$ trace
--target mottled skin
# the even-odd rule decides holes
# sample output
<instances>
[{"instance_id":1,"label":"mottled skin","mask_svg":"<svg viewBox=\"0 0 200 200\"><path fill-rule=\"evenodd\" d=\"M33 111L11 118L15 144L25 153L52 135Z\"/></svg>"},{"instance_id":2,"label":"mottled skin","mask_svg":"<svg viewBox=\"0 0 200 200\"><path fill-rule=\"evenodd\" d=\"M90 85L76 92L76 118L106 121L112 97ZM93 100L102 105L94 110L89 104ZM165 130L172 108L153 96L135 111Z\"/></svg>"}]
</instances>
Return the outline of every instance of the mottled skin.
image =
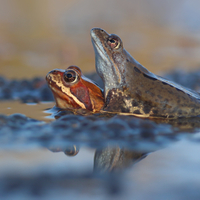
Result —
<instances>
[{"instance_id":1,"label":"mottled skin","mask_svg":"<svg viewBox=\"0 0 200 200\"><path fill-rule=\"evenodd\" d=\"M110 35L105 31L99 28L93 28L91 31L91 37L95 52L95 59L97 72L104 81L104 85L105 105L104 110L112 112L129 113L141 117L147 117L151 118L158 117L167 118L190 117L200 115L200 95L197 93L156 75L150 72L133 58L123 47L122 40L117 35L111 34Z\"/></svg>"},{"instance_id":2,"label":"mottled skin","mask_svg":"<svg viewBox=\"0 0 200 200\"><path fill-rule=\"evenodd\" d=\"M48 73L46 77L47 82L49 86L53 93L55 101L56 101L56 106L63 109L67 109L71 110L82 109L91 112L98 112L103 107L104 103L104 99L102 90L94 83L89 79L84 76L83 75L79 67L75 66L71 66L66 69L67 70L57 69L53 70Z\"/></svg>"}]
</instances>

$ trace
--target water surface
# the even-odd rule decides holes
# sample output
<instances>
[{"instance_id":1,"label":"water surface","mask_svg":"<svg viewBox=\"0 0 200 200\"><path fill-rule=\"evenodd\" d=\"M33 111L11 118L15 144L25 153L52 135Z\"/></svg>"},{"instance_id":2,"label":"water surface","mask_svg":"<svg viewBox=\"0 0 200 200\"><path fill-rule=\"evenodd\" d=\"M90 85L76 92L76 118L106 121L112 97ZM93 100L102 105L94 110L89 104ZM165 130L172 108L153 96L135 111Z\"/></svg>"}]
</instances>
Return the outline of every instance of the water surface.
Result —
<instances>
[{"instance_id":1,"label":"water surface","mask_svg":"<svg viewBox=\"0 0 200 200\"><path fill-rule=\"evenodd\" d=\"M171 125L161 124L155 124L151 121L134 118L116 116L109 118L96 119L96 116L90 116L84 117L80 116L68 115L62 117L56 120L45 118L49 114L44 111L55 103L43 103L31 105L14 102L2 102L0 110L3 114L8 115L6 125L2 123L3 118L1 118L1 124L0 139L1 143L0 154L1 161L0 168L1 195L5 198L12 198L15 196L32 199L37 198L43 199L59 197L61 199L65 199L67 194L72 198L85 198L90 199L109 198L113 198L117 195L120 198L132 199L134 197L138 199L147 199L150 195L155 198L177 198L183 199L187 197L199 198L199 168L200 162L198 158L198 153L200 149L198 128L194 133L178 130ZM114 129L115 123L127 126L127 120L132 128L125 132L118 127L119 130ZM35 120L28 121L24 118L13 113L21 113ZM102 126L104 122L104 129L97 128L98 124ZM74 147L76 147L77 153L73 155Z\"/></svg>"}]
</instances>

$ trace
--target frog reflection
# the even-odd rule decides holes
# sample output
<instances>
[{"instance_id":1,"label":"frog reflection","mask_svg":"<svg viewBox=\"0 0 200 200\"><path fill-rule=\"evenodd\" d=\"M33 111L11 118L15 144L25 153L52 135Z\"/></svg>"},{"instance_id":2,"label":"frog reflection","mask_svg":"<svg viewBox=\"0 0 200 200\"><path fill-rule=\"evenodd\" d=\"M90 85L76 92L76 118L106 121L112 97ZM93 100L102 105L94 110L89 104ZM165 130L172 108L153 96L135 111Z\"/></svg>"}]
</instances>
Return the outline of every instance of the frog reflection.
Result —
<instances>
[{"instance_id":1,"label":"frog reflection","mask_svg":"<svg viewBox=\"0 0 200 200\"><path fill-rule=\"evenodd\" d=\"M76 156L79 152L79 147L75 145L68 145L68 146L64 148L62 147L56 146L58 147L51 147L51 146L47 148L51 151L54 152L64 152L65 155L70 156Z\"/></svg>"},{"instance_id":2,"label":"frog reflection","mask_svg":"<svg viewBox=\"0 0 200 200\"><path fill-rule=\"evenodd\" d=\"M98 150L95 151L94 160L94 171L97 172L113 172L122 170L130 167L134 164L138 162L146 157L148 153L144 153L137 151L129 150L125 148L121 148L117 145L115 146L109 146L102 149ZM67 148L56 146L58 147L48 147L49 150L53 152L63 152L68 156L76 156L79 152L79 147L75 145L70 145L66 147Z\"/></svg>"},{"instance_id":3,"label":"frog reflection","mask_svg":"<svg viewBox=\"0 0 200 200\"><path fill-rule=\"evenodd\" d=\"M130 167L134 164L138 162L147 156L148 153L144 153L137 151L129 150L125 148L120 148L119 146L113 147L114 146L109 146L101 150L97 150L95 153L94 160L94 170L98 172L113 172L122 170Z\"/></svg>"}]
</instances>

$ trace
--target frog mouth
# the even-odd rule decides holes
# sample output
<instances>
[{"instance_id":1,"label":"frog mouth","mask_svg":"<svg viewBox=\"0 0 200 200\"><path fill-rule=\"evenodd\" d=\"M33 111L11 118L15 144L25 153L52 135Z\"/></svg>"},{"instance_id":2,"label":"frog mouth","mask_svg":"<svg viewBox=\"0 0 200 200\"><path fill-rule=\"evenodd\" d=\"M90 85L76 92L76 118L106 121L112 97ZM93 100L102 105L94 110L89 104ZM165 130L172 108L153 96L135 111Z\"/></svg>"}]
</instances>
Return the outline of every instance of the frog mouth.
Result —
<instances>
[{"instance_id":1,"label":"frog mouth","mask_svg":"<svg viewBox=\"0 0 200 200\"><path fill-rule=\"evenodd\" d=\"M62 92L62 88L58 87L58 86L53 84L49 86L52 91L54 98L58 107L65 109L77 109L81 108L86 109L85 105L81 102L74 96L71 97Z\"/></svg>"},{"instance_id":2,"label":"frog mouth","mask_svg":"<svg viewBox=\"0 0 200 200\"><path fill-rule=\"evenodd\" d=\"M49 79L48 78L48 83L49 87L51 90L53 94L54 98L56 102L56 105L61 108L72 108L71 104L69 103L70 101L68 97L67 99L67 96L62 93L61 88L56 85L56 83Z\"/></svg>"}]
</instances>

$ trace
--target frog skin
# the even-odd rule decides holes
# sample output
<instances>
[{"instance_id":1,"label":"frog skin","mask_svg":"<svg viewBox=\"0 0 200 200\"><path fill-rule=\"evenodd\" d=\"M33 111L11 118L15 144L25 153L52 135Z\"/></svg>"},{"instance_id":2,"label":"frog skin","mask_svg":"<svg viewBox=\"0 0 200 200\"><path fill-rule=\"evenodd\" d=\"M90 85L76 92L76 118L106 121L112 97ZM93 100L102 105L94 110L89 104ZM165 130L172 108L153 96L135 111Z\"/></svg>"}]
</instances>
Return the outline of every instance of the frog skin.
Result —
<instances>
[{"instance_id":1,"label":"frog skin","mask_svg":"<svg viewBox=\"0 0 200 200\"><path fill-rule=\"evenodd\" d=\"M194 91L183 87L171 81L165 79L150 72L132 57L123 47L122 41L116 34L109 34L101 28L93 28L91 31L91 38L95 53L95 61L97 73L100 75L104 83L105 106L103 110L112 112L127 113L140 117L153 118L173 118L199 116L200 112L200 95Z\"/></svg>"},{"instance_id":2,"label":"frog skin","mask_svg":"<svg viewBox=\"0 0 200 200\"><path fill-rule=\"evenodd\" d=\"M46 80L49 86L53 93L55 101L56 101L56 106L63 109L76 110L81 109L86 110L90 112L97 112L103 107L104 103L104 98L102 90L94 83L83 75L79 67L75 66L70 66L65 70L59 69L55 69L49 72L46 77Z\"/></svg>"}]
</instances>

